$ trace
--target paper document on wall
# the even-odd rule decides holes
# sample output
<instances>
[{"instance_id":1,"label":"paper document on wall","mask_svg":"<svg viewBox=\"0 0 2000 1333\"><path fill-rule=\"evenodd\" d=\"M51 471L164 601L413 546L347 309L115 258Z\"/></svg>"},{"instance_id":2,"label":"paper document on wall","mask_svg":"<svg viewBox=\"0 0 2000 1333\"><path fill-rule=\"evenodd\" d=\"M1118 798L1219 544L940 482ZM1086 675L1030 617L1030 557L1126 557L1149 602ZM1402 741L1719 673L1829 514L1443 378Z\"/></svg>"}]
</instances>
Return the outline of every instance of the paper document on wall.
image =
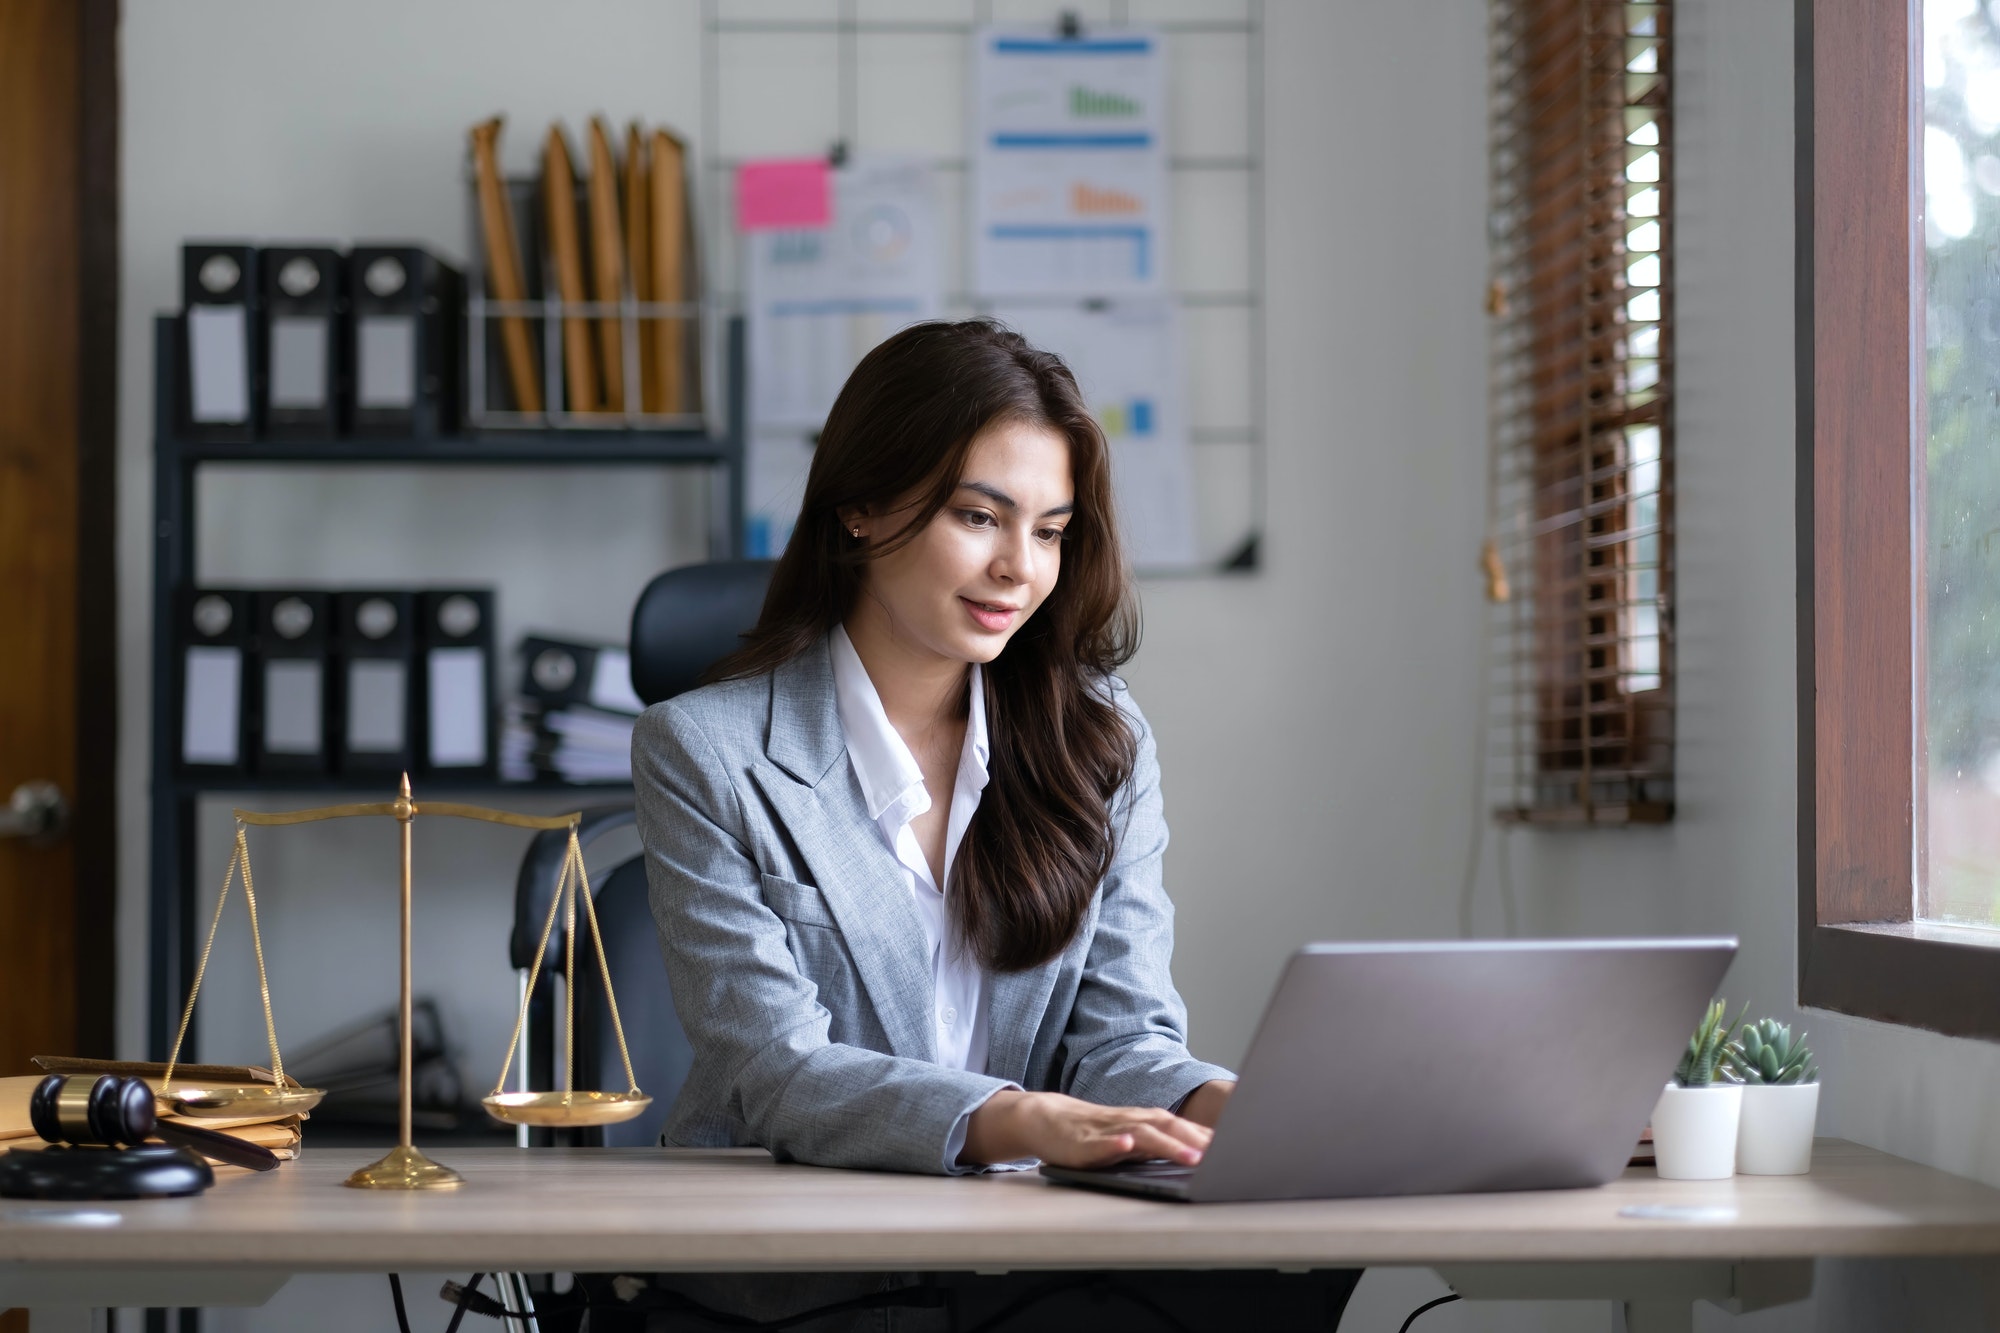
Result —
<instances>
[{"instance_id":1,"label":"paper document on wall","mask_svg":"<svg viewBox=\"0 0 2000 1333\"><path fill-rule=\"evenodd\" d=\"M973 183L971 222L976 287L982 295L1122 295L1163 291L1168 180L1164 139L1166 91L1162 39L1150 29L1127 29L1071 38L1053 36L1046 30L988 29L977 34L970 127Z\"/></svg>"},{"instance_id":2,"label":"paper document on wall","mask_svg":"<svg viewBox=\"0 0 2000 1333\"><path fill-rule=\"evenodd\" d=\"M833 173L831 225L818 229L757 230L744 234L746 304L749 321L749 432L746 463L746 553L752 557L778 554L796 518L814 440L849 373L867 352L902 326L938 316L942 302L940 243L933 175L924 162L897 158L860 158Z\"/></svg>"},{"instance_id":3,"label":"paper document on wall","mask_svg":"<svg viewBox=\"0 0 2000 1333\"><path fill-rule=\"evenodd\" d=\"M1064 358L1108 440L1124 543L1131 563L1141 570L1171 569L1195 563L1192 457L1184 396L1177 311L1170 299L1155 297L1057 307L1041 305L999 306L994 313L1037 345Z\"/></svg>"}]
</instances>

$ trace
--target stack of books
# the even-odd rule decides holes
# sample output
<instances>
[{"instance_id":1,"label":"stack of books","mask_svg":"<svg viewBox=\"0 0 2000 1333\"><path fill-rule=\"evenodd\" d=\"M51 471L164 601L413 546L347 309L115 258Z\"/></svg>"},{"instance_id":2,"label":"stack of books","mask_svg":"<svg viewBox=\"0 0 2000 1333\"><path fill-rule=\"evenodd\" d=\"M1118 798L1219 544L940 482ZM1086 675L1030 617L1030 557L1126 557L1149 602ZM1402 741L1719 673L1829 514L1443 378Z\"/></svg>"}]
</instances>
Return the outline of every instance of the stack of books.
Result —
<instances>
[{"instance_id":1,"label":"stack of books","mask_svg":"<svg viewBox=\"0 0 2000 1333\"><path fill-rule=\"evenodd\" d=\"M631 686L629 657L624 647L529 636L523 640L521 697L509 706L501 749L501 776L510 781L553 780L572 783L629 781L631 739L635 718L645 708Z\"/></svg>"}]
</instances>

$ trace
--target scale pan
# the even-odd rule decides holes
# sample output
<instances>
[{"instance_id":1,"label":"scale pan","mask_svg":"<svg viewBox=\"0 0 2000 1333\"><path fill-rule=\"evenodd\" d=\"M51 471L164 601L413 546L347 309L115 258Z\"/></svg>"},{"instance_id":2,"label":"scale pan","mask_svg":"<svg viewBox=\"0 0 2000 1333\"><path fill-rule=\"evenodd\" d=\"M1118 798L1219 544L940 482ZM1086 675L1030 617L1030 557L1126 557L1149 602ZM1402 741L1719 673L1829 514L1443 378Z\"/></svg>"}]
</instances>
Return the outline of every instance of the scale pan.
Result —
<instances>
[{"instance_id":1,"label":"scale pan","mask_svg":"<svg viewBox=\"0 0 2000 1333\"><path fill-rule=\"evenodd\" d=\"M159 1097L177 1114L200 1118L240 1118L266 1114L277 1116L303 1113L317 1105L326 1094L322 1089L253 1084L176 1090Z\"/></svg>"},{"instance_id":2,"label":"scale pan","mask_svg":"<svg viewBox=\"0 0 2000 1333\"><path fill-rule=\"evenodd\" d=\"M489 1115L506 1123L550 1127L585 1127L623 1122L641 1114L653 1101L647 1094L632 1092L552 1091L537 1093L495 1093L484 1098L483 1103Z\"/></svg>"}]
</instances>

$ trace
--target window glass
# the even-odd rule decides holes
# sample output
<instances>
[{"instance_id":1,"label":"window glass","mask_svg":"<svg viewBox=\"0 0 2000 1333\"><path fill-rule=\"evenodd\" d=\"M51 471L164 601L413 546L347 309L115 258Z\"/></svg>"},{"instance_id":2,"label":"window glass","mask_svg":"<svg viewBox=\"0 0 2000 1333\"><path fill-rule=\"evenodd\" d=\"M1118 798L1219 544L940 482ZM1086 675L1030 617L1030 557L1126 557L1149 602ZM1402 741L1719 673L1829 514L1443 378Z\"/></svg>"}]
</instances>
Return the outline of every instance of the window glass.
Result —
<instances>
[{"instance_id":1,"label":"window glass","mask_svg":"<svg viewBox=\"0 0 2000 1333\"><path fill-rule=\"evenodd\" d=\"M1920 917L2000 928L2000 34L1992 7L1980 0L1925 0L1922 25L1925 123L1922 144L1926 448L1923 516L1923 734L1928 826L1916 907Z\"/></svg>"}]
</instances>

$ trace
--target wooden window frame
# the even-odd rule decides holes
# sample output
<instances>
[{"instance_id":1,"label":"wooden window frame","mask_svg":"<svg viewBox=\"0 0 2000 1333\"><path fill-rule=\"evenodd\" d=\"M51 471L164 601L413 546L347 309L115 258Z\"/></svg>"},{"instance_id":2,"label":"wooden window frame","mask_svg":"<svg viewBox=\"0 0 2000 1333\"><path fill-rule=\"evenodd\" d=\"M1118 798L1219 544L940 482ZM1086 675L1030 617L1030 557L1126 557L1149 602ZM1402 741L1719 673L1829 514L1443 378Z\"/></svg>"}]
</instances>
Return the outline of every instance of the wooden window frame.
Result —
<instances>
[{"instance_id":1,"label":"wooden window frame","mask_svg":"<svg viewBox=\"0 0 2000 1333\"><path fill-rule=\"evenodd\" d=\"M1922 348L1915 338L1924 297L1923 250L1913 242L1923 121L1919 0L1796 0L1797 448L1799 795L1798 999L1804 1005L1957 1035L2000 1038L2000 933L1915 920L1915 890L1924 819L1918 728L1922 555L1913 538L1922 522Z\"/></svg>"}]
</instances>

